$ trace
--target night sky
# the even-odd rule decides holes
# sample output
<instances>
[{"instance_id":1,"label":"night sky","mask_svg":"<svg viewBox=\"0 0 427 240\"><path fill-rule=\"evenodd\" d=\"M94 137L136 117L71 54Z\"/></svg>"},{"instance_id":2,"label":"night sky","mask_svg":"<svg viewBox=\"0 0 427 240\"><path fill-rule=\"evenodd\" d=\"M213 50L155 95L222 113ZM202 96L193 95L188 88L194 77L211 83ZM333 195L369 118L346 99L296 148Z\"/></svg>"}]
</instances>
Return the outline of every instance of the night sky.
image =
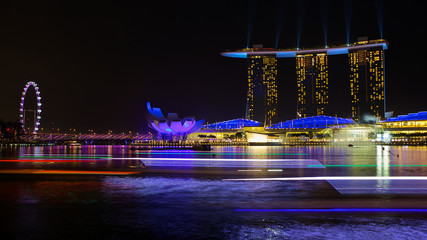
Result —
<instances>
[{"instance_id":1,"label":"night sky","mask_svg":"<svg viewBox=\"0 0 427 240\"><path fill-rule=\"evenodd\" d=\"M18 121L20 95L26 82L32 80L39 84L42 100L42 127L49 129L51 124L64 131L74 127L82 133L94 128L97 132L148 131L145 119L147 101L166 112L176 112L182 117L191 115L210 122L244 117L247 88L247 63L245 59L231 59L218 55L221 51L245 48L249 39L250 45L262 43L266 47L274 47L278 39L278 48L295 48L300 31L300 47L310 48L325 45L323 25L327 22L327 40L329 46L346 43L346 31L344 1L307 1L300 3L294 0L282 1L244 1L217 0L213 1L155 1L149 4L145 1L68 1L35 1L29 4L22 1L0 2L0 121ZM384 1L383 8L376 8L375 1L367 1L352 1L350 41L355 42L359 36L368 36L370 40L380 38L378 19L383 19L383 38L389 41L389 48L386 52L386 91L387 111L394 111L395 115L427 110L425 88L421 86L426 80L425 68L427 52L424 46L424 37L427 33L425 1ZM329 56L330 106L329 115L345 117L350 117L348 62L345 56ZM278 59L279 119L284 121L295 118L296 100L296 84L295 59Z\"/></svg>"}]
</instances>

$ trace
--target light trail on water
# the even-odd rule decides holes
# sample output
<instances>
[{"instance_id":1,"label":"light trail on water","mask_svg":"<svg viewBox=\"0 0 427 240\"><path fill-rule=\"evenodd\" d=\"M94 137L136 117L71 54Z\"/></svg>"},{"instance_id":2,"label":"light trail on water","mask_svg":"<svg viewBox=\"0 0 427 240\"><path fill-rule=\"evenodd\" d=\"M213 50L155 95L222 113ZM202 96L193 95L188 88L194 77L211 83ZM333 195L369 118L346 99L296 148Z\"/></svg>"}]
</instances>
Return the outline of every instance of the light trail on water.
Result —
<instances>
[{"instance_id":1,"label":"light trail on water","mask_svg":"<svg viewBox=\"0 0 427 240\"><path fill-rule=\"evenodd\" d=\"M268 156L272 156L279 155L277 156L296 155L309 155L306 153L253 153L233 152L138 152L135 154L145 155L149 155L153 154L154 155L159 154L159 155L163 154L178 155L188 154L193 155L251 155Z\"/></svg>"},{"instance_id":2,"label":"light trail on water","mask_svg":"<svg viewBox=\"0 0 427 240\"><path fill-rule=\"evenodd\" d=\"M334 165L323 165L319 164L321 165L308 165L308 167L315 167L315 168L323 166L324 167L362 167L376 167L381 166L383 165L371 164L360 164L342 165L338 164ZM390 167L427 167L427 165L423 164L391 164L387 166Z\"/></svg>"},{"instance_id":3,"label":"light trail on water","mask_svg":"<svg viewBox=\"0 0 427 240\"><path fill-rule=\"evenodd\" d=\"M110 159L117 160L136 160L157 161L203 161L224 162L275 162L288 162L302 161L300 162L307 161L318 161L314 159L235 159L213 158L135 158L133 157L129 158L124 158L114 157Z\"/></svg>"},{"instance_id":4,"label":"light trail on water","mask_svg":"<svg viewBox=\"0 0 427 240\"><path fill-rule=\"evenodd\" d=\"M427 180L427 176L317 176L313 177L299 177L277 178L255 178L233 179L224 179L222 180L229 181L318 181L341 180Z\"/></svg>"},{"instance_id":5,"label":"light trail on water","mask_svg":"<svg viewBox=\"0 0 427 240\"><path fill-rule=\"evenodd\" d=\"M419 208L332 208L328 209L236 209L233 211L240 212L289 212L287 213L297 212L301 213L302 212L427 212L427 209Z\"/></svg>"}]
</instances>

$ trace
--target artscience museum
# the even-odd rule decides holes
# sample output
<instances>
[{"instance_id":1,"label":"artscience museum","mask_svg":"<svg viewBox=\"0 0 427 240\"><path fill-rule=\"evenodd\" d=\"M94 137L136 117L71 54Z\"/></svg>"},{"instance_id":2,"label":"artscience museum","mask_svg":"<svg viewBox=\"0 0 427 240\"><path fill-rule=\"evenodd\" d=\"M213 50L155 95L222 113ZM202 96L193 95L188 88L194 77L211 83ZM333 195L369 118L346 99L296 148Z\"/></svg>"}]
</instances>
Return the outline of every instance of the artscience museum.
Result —
<instances>
[{"instance_id":1,"label":"artscience museum","mask_svg":"<svg viewBox=\"0 0 427 240\"><path fill-rule=\"evenodd\" d=\"M147 108L149 113L148 126L153 129L157 131L159 135L159 139L166 140L186 140L187 136L192 133L197 131L203 126L204 120L195 121L195 117L187 117L180 119L177 113L168 113L166 118L161 112L160 108L152 108L150 102L147 102Z\"/></svg>"}]
</instances>

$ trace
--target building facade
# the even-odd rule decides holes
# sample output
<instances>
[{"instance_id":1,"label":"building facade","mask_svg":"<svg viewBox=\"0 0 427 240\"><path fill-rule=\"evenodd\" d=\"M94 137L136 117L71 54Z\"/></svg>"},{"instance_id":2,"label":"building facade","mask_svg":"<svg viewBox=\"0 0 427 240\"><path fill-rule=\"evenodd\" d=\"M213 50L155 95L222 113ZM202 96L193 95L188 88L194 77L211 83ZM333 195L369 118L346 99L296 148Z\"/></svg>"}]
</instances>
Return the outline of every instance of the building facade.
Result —
<instances>
[{"instance_id":1,"label":"building facade","mask_svg":"<svg viewBox=\"0 0 427 240\"><path fill-rule=\"evenodd\" d=\"M352 117L355 122L366 123L370 123L375 122L379 119L384 118L385 112L385 93L384 86L385 88L384 69L384 51L382 47L372 48L360 49L352 51L349 51L350 79L351 107ZM355 44L367 44L364 42L359 42Z\"/></svg>"},{"instance_id":2,"label":"building facade","mask_svg":"<svg viewBox=\"0 0 427 240\"><path fill-rule=\"evenodd\" d=\"M247 98L246 118L263 122L267 127L277 122L277 101L276 62L278 58L296 58L297 92L297 117L301 118L315 116L328 115L329 93L328 56L347 55L349 60L350 76L350 92L352 101L347 103L352 113L352 118L355 122L366 123L374 122L385 116L385 98L384 51L388 49L388 42L383 39L371 40L360 38L355 44L309 49L285 49L281 50L260 47L248 48L232 51L222 52L221 56L244 59L248 59L248 82L249 86Z\"/></svg>"},{"instance_id":3,"label":"building facade","mask_svg":"<svg viewBox=\"0 0 427 240\"><path fill-rule=\"evenodd\" d=\"M277 88L277 60L275 56L265 55L256 55L252 56L248 56L248 89L246 111L246 119L259 121L263 123L267 126L277 122L278 107Z\"/></svg>"},{"instance_id":4,"label":"building facade","mask_svg":"<svg viewBox=\"0 0 427 240\"><path fill-rule=\"evenodd\" d=\"M326 53L316 53L314 54L305 54L296 56L297 93L297 118L303 118L313 116L326 115L329 98L328 95L328 59Z\"/></svg>"},{"instance_id":5,"label":"building facade","mask_svg":"<svg viewBox=\"0 0 427 240\"><path fill-rule=\"evenodd\" d=\"M147 106L148 114L147 118L148 126L158 132L158 140L178 141L182 140L186 140L188 135L199 130L204 124L204 120L196 121L194 117L187 117L182 119L178 117L178 114L174 113L168 113L166 118L163 114L159 108L152 108L150 102L147 102Z\"/></svg>"}]
</instances>

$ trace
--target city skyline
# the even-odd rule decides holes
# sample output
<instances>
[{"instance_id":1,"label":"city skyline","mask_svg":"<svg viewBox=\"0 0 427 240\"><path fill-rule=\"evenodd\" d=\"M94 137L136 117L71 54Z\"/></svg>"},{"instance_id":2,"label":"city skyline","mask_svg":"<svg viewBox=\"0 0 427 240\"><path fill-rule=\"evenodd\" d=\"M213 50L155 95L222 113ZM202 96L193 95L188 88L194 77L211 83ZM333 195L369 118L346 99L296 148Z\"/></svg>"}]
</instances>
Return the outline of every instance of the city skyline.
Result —
<instances>
[{"instance_id":1,"label":"city skyline","mask_svg":"<svg viewBox=\"0 0 427 240\"><path fill-rule=\"evenodd\" d=\"M427 35L427 3L423 1L402 2L378 0L299 0L133 1L7 1L0 1L0 194L2 235L12 239L365 239L425 239L427 220L427 107L425 97L423 64L427 55L421 36Z\"/></svg>"},{"instance_id":2,"label":"city skyline","mask_svg":"<svg viewBox=\"0 0 427 240\"><path fill-rule=\"evenodd\" d=\"M276 41L279 48L292 48L297 46L298 27L297 4L293 1L286 1L281 15L276 13L276 1L258 2L253 20L253 27L248 31L249 2L244 1L232 3L218 2L206 10L200 5L189 3L167 7L157 5L141 14L143 6L136 4L115 6L107 4L100 6L91 5L82 10L79 3L59 6L52 3L24 7L9 5L4 8L5 13L2 17L5 36L1 41L3 48L1 77L3 84L0 94L1 110L0 119L18 121L20 93L26 82L32 80L38 83L43 101L42 126L49 127L49 122L62 129L75 128L81 129L147 131L144 106L146 101L150 101L170 112L178 112L212 122L239 118L245 115L245 103L247 92L247 63L221 57L219 53L227 49L245 48L251 31L250 44L263 43L265 47L275 47ZM384 6L384 38L390 42L390 50L386 51L387 111L394 111L395 115L423 111L425 106L420 88L414 88L422 79L422 69L411 66L422 61L425 50L410 42L417 41L408 36L425 33L424 6L399 5L387 2ZM278 64L277 87L280 93L278 97L279 112L278 121L285 121L295 118L296 100L295 61ZM380 35L374 1L352 2L350 41L355 42L357 37L366 36L370 39L378 39ZM346 110L349 106L333 105L339 98L340 92L348 82L347 69L339 69L349 62L339 56L328 57L329 82L335 86L330 88L330 115L336 114L340 117L351 117L351 112ZM316 11L319 3L306 3L300 43L301 47L321 46L325 43L320 13ZM342 1L329 1L328 45L343 44L347 41L343 6ZM283 16L281 31L277 31L279 21L276 16ZM398 19L393 15L400 7ZM153 18L161 21L148 21Z\"/></svg>"}]
</instances>

